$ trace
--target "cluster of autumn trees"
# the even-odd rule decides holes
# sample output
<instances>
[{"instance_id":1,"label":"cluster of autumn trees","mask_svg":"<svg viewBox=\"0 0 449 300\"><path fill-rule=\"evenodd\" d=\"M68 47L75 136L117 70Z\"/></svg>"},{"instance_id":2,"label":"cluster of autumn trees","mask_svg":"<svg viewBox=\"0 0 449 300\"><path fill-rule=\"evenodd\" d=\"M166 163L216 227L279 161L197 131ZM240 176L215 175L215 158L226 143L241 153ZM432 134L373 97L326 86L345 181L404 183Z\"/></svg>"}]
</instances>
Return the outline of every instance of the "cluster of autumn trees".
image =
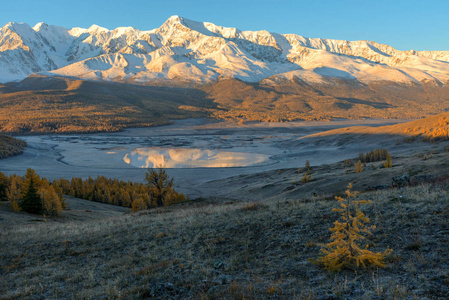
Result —
<instances>
[{"instance_id":1,"label":"cluster of autumn trees","mask_svg":"<svg viewBox=\"0 0 449 300\"><path fill-rule=\"evenodd\" d=\"M438 118L439 119L432 123L429 122L421 124L421 126L416 126L411 128L407 128L403 131L407 136L403 138L405 142L412 142L416 140L420 137L421 141L426 142L434 143L449 140L449 117L445 116L448 113L444 113L442 117ZM431 120L431 117L424 119L425 120Z\"/></svg>"},{"instance_id":2,"label":"cluster of autumn trees","mask_svg":"<svg viewBox=\"0 0 449 300\"><path fill-rule=\"evenodd\" d=\"M155 170L150 168L147 173L145 179L147 183L137 183L107 178L103 176L99 176L95 179L90 177L84 180L80 178L64 179L59 179L51 182L44 178L40 178L33 169L28 169L25 176L12 175L8 176L0 172L0 200L10 202L12 208L16 211L24 211L29 213L51 215L56 215L60 214L65 206L63 194L83 199L120 206L129 207L134 211L160 206L168 205L186 200L185 195L177 192L173 187L173 179L169 178L164 169Z\"/></svg>"},{"instance_id":3,"label":"cluster of autumn trees","mask_svg":"<svg viewBox=\"0 0 449 300\"><path fill-rule=\"evenodd\" d=\"M375 162L383 160L386 160L388 157L389 156L391 157L387 149L379 148L380 149L375 149L365 154L366 153L361 152L358 159L363 163Z\"/></svg>"},{"instance_id":4,"label":"cluster of autumn trees","mask_svg":"<svg viewBox=\"0 0 449 300\"><path fill-rule=\"evenodd\" d=\"M33 169L28 169L25 176L12 175L8 176L0 172L0 200L10 202L12 208L16 211L23 211L35 214L56 215L60 214L65 206L63 195L63 193L60 187L51 183L45 178L40 178Z\"/></svg>"},{"instance_id":5,"label":"cluster of autumn trees","mask_svg":"<svg viewBox=\"0 0 449 300\"><path fill-rule=\"evenodd\" d=\"M63 193L78 198L109 204L120 206L129 207L134 211L160 206L168 205L186 200L185 195L177 192L173 187L173 180L169 178L164 169L149 169L146 175L146 183L138 183L107 178L103 176L99 176L95 178L90 177L84 180L80 178L72 178L70 181L66 179L59 179L52 182L61 189Z\"/></svg>"},{"instance_id":6,"label":"cluster of autumn trees","mask_svg":"<svg viewBox=\"0 0 449 300\"><path fill-rule=\"evenodd\" d=\"M363 171L363 167L366 166L366 163L371 162L375 162L383 160L387 160L386 161L383 165L384 168L391 168L392 166L392 159L391 154L387 151L389 150L385 149L380 148L378 149L372 150L369 152L365 154L362 151L359 156L359 160L354 164L354 172L359 173Z\"/></svg>"}]
</instances>

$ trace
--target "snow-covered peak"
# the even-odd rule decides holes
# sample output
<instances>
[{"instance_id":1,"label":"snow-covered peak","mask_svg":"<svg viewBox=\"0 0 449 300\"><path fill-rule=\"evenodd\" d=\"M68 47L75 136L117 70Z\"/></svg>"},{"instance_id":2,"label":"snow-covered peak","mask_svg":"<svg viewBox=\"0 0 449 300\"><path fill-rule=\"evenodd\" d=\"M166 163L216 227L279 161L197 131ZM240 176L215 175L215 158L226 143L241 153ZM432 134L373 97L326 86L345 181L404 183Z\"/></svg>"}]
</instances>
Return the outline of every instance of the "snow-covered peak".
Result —
<instances>
[{"instance_id":1,"label":"snow-covered peak","mask_svg":"<svg viewBox=\"0 0 449 300\"><path fill-rule=\"evenodd\" d=\"M132 27L119 27L115 29L111 32L115 35L118 36L124 35L135 34L139 32L138 30Z\"/></svg>"},{"instance_id":2,"label":"snow-covered peak","mask_svg":"<svg viewBox=\"0 0 449 300\"><path fill-rule=\"evenodd\" d=\"M164 28L173 28L179 25L184 26L184 25L181 21L181 17L177 16L179 15L174 15L169 18L158 28L155 30L160 30Z\"/></svg>"},{"instance_id":3,"label":"snow-covered peak","mask_svg":"<svg viewBox=\"0 0 449 300\"><path fill-rule=\"evenodd\" d=\"M60 26L54 25L50 25L43 22L38 22L32 29L37 32L48 31L58 32L59 33L68 32L68 29Z\"/></svg>"},{"instance_id":4,"label":"snow-covered peak","mask_svg":"<svg viewBox=\"0 0 449 300\"><path fill-rule=\"evenodd\" d=\"M109 29L99 26L95 24L91 25L87 30L87 32L109 32Z\"/></svg>"},{"instance_id":5,"label":"snow-covered peak","mask_svg":"<svg viewBox=\"0 0 449 300\"><path fill-rule=\"evenodd\" d=\"M207 29L204 22L200 22L191 20L177 15L174 15L167 19L164 23L159 29L161 29L165 30L165 28L175 29L186 28L184 29L195 31L200 33L204 35L211 36L209 35L215 36L215 34Z\"/></svg>"},{"instance_id":6,"label":"snow-covered peak","mask_svg":"<svg viewBox=\"0 0 449 300\"><path fill-rule=\"evenodd\" d=\"M12 31L18 34L23 35L26 37L30 37L31 32L33 32L33 29L26 23L12 22L8 22L3 28L3 29L7 29Z\"/></svg>"},{"instance_id":7,"label":"snow-covered peak","mask_svg":"<svg viewBox=\"0 0 449 300\"><path fill-rule=\"evenodd\" d=\"M390 46L364 40L352 41L309 38L294 34L280 34L267 31L242 31L236 28L219 26L210 22L199 22L176 15L169 17L158 29L142 31L132 27L121 27L111 30L94 24L87 29L77 27L69 29L41 22L32 27L24 23L10 22L0 29L0 82L24 78L34 72L47 72L83 78L148 83L163 80L192 81L198 83L212 82L224 78L235 78L253 82L265 79L269 81L277 76L291 80L298 78L305 81L326 82L330 77L362 82L387 81L418 84L422 82L433 82L439 85L449 83L449 51L399 51Z\"/></svg>"},{"instance_id":8,"label":"snow-covered peak","mask_svg":"<svg viewBox=\"0 0 449 300\"><path fill-rule=\"evenodd\" d=\"M36 31L40 31L42 27L48 27L48 25L47 24L43 22L41 22L37 23L34 27L31 28Z\"/></svg>"},{"instance_id":9,"label":"snow-covered peak","mask_svg":"<svg viewBox=\"0 0 449 300\"><path fill-rule=\"evenodd\" d=\"M228 39L236 38L239 33L241 33L241 31L235 28L231 27L225 27L219 26L209 22L204 22L204 27L211 32L221 36Z\"/></svg>"},{"instance_id":10,"label":"snow-covered peak","mask_svg":"<svg viewBox=\"0 0 449 300\"><path fill-rule=\"evenodd\" d=\"M87 29L78 27L75 27L71 29L67 32L72 36L78 37L82 34L87 32Z\"/></svg>"},{"instance_id":11,"label":"snow-covered peak","mask_svg":"<svg viewBox=\"0 0 449 300\"><path fill-rule=\"evenodd\" d=\"M173 15L169 17L166 21L167 22L180 22L181 17L178 15Z\"/></svg>"}]
</instances>

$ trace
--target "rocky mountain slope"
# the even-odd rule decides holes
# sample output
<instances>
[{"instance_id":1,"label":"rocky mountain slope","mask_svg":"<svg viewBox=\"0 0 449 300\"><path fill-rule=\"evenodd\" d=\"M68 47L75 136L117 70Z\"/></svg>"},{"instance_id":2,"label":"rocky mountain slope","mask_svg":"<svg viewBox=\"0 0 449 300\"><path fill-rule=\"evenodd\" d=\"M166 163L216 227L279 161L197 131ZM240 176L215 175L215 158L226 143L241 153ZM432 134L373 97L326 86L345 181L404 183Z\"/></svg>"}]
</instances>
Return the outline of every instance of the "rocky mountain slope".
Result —
<instances>
[{"instance_id":1,"label":"rocky mountain slope","mask_svg":"<svg viewBox=\"0 0 449 300\"><path fill-rule=\"evenodd\" d=\"M173 15L159 28L147 31L141 31L131 27L121 27L111 30L94 25L87 29L77 28L68 29L39 22L34 28L22 23L9 23L0 29L0 83L23 79L33 73L69 76L86 79L103 80L142 84L165 84L169 80L171 84L184 85L214 83L223 79L233 78L249 82L259 82L263 80L263 84L275 85L280 82L297 80L312 84L325 84L334 79L364 83L381 82L391 82L409 85L428 83L438 86L446 84L449 79L449 51L399 51L390 46L367 41L351 41L308 38L293 34L279 34L266 31L246 31L218 26L207 22L197 22Z\"/></svg>"}]
</instances>

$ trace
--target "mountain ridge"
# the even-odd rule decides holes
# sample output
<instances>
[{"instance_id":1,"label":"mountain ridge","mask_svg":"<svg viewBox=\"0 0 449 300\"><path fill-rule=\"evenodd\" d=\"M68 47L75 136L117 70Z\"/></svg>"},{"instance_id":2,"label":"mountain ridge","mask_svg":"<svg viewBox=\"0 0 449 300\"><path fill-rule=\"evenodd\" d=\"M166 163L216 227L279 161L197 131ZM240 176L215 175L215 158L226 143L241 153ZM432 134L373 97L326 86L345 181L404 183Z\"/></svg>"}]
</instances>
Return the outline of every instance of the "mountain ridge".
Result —
<instances>
[{"instance_id":1,"label":"mountain ridge","mask_svg":"<svg viewBox=\"0 0 449 300\"><path fill-rule=\"evenodd\" d=\"M341 78L358 81L365 84L374 81L388 81L407 85L427 83L444 86L449 80L449 51L399 51L390 46L368 41L350 41L303 37L299 35L271 33L265 30L257 31L243 31L236 28L219 26L209 22L194 21L175 15L166 20L159 28L143 31L130 27L121 27L111 30L94 24L86 29L77 27L69 29L41 22L32 27L24 23L10 22L0 29L0 82L20 80L36 72L49 76L61 75L93 80L101 80L145 84L155 84L169 81L176 82L180 85L192 83L201 84L216 82L228 78L234 78L248 82L267 80L273 84L278 80L292 80L296 78L303 81L325 84L328 78Z\"/></svg>"}]
</instances>

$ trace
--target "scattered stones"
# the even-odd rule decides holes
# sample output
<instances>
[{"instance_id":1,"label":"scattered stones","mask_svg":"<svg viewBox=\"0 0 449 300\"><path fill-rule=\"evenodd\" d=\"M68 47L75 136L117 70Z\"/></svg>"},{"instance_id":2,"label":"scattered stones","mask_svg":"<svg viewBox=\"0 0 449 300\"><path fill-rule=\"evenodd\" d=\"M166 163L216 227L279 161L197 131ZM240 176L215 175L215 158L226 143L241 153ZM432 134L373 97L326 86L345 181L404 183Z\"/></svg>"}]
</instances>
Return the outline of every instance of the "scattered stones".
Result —
<instances>
[{"instance_id":1,"label":"scattered stones","mask_svg":"<svg viewBox=\"0 0 449 300\"><path fill-rule=\"evenodd\" d=\"M217 269L223 269L225 265L223 261L220 259L219 259L215 261L214 264L214 268Z\"/></svg>"}]
</instances>

